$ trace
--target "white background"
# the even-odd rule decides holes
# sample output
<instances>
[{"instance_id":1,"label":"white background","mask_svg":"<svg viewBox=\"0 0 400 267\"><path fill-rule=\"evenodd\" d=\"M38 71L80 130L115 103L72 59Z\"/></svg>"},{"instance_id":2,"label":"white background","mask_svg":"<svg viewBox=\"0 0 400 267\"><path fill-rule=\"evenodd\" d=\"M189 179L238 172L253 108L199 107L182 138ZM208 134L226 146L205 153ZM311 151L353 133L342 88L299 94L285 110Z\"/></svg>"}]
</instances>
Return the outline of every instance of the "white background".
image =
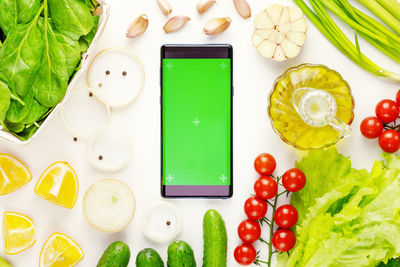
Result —
<instances>
[{"instance_id":1,"label":"white background","mask_svg":"<svg viewBox=\"0 0 400 267\"><path fill-rule=\"evenodd\" d=\"M100 42L96 44L95 53L109 46L126 46L142 59L146 72L146 82L143 92L134 104L112 115L112 123L126 129L133 136L134 154L131 164L122 171L114 173L103 173L91 167L86 156L86 142L80 141L74 143L71 136L63 127L57 115L30 145L19 146L0 139L0 152L9 153L21 159L31 170L34 179L23 188L0 199L0 212L7 210L25 214L33 218L38 240L32 248L18 255L5 257L16 267L37 266L41 247L49 235L56 231L67 234L80 244L86 256L78 266L95 266L104 249L114 240L123 240L129 244L132 254L130 266L134 266L135 258L138 251L149 246L158 250L165 262L167 245L157 245L145 239L140 229L140 222L144 208L151 202L160 199L159 186L160 160L159 53L160 46L165 43L231 43L234 49L234 84L235 88L234 111L234 197L228 200L191 199L172 200L181 210L184 216L184 229L178 238L186 241L193 247L198 265L202 263L202 220L204 212L211 208L218 210L225 219L228 235L228 266L236 266L233 256L233 250L240 243L236 233L238 224L245 218L243 207L244 201L253 191L253 184L257 177L253 167L253 160L260 152L268 152L274 155L278 164L276 174L282 174L285 170L294 166L294 161L300 158L302 154L281 141L271 128L267 112L267 96L275 78L288 68L306 62L324 64L342 74L351 86L356 104L353 136L339 142L337 147L343 154L351 156L354 167L369 169L381 153L376 140L366 140L359 134L359 123L365 116L373 115L377 100L394 97L399 85L375 77L362 70L339 52L309 22L309 31L303 51L297 58L281 63L272 62L261 57L251 43L254 15L272 3L293 5L292 0L270 1L249 0L253 14L251 19L245 20L238 16L231 0L221 0L207 12L200 16L195 9L196 0L170 0L173 10L173 15L182 14L190 16L192 20L179 32L166 34L161 30L167 18L159 10L155 0L109 0L111 6L111 16ZM115 234L106 234L93 229L86 223L81 210L82 199L85 191L92 183L102 178L115 178L123 180L131 187L137 197L137 207L134 220L125 231ZM78 174L80 190L75 208L70 210L49 203L34 194L34 185L46 167L56 161L68 161ZM200 31L208 18L230 16L233 21L230 28L223 34L213 37L204 36ZM149 18L149 26L145 34L133 40L125 39L125 32L131 21L144 12ZM362 49L376 61L391 70L399 72L400 67L377 53L368 45L362 42ZM258 244L265 259L267 250L265 245ZM263 235L268 235L267 229L263 229ZM82 76L80 84L85 84Z\"/></svg>"}]
</instances>

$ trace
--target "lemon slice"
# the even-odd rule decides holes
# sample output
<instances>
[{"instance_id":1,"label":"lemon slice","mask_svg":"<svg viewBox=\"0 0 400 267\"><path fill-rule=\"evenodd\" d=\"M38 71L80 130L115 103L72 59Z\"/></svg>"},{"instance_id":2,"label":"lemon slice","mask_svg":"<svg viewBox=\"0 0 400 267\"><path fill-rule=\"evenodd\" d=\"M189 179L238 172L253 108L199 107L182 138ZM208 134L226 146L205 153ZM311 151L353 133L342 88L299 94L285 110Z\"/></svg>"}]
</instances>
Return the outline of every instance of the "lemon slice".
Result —
<instances>
[{"instance_id":1,"label":"lemon slice","mask_svg":"<svg viewBox=\"0 0 400 267\"><path fill-rule=\"evenodd\" d=\"M40 267L70 267L75 266L78 262L82 260L84 256L83 252L79 245L69 237L61 233L53 233L46 241L41 251L40 256L39 263L40 261Z\"/></svg>"},{"instance_id":2,"label":"lemon slice","mask_svg":"<svg viewBox=\"0 0 400 267\"><path fill-rule=\"evenodd\" d=\"M72 209L74 206L77 198L79 186L78 181L76 174L72 168L68 163L64 162L55 162L47 168L45 172L41 176L35 187L35 193L44 199L57 205L67 208Z\"/></svg>"},{"instance_id":3,"label":"lemon slice","mask_svg":"<svg viewBox=\"0 0 400 267\"><path fill-rule=\"evenodd\" d=\"M24 164L14 157L6 154L0 153L0 195L5 195L10 193L16 190L21 187L27 183L32 179L32 175L28 169Z\"/></svg>"},{"instance_id":4,"label":"lemon slice","mask_svg":"<svg viewBox=\"0 0 400 267\"><path fill-rule=\"evenodd\" d=\"M4 250L6 254L13 255L21 252L27 249L33 245L36 241L34 228L32 219L24 215L18 213L12 212L5 212L3 216L3 234Z\"/></svg>"}]
</instances>

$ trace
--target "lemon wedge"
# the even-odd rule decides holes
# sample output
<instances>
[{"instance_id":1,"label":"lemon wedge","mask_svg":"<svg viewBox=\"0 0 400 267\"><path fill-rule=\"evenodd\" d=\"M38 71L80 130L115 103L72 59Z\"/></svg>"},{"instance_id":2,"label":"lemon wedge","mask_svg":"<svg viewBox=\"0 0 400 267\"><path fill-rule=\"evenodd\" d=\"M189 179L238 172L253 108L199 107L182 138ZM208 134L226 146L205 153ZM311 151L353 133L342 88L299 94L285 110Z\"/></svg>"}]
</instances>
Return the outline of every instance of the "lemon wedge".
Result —
<instances>
[{"instance_id":1,"label":"lemon wedge","mask_svg":"<svg viewBox=\"0 0 400 267\"><path fill-rule=\"evenodd\" d=\"M77 198L79 187L77 176L75 172L69 164L65 162L55 162L47 168L45 172L41 176L35 187L35 193L44 199L50 202L63 207L71 209L74 207Z\"/></svg>"},{"instance_id":2,"label":"lemon wedge","mask_svg":"<svg viewBox=\"0 0 400 267\"><path fill-rule=\"evenodd\" d=\"M68 236L61 233L53 233L46 241L42 249L40 254L39 265L41 267L70 267L75 266L78 262L82 260L84 256L83 252L79 245Z\"/></svg>"},{"instance_id":3,"label":"lemon wedge","mask_svg":"<svg viewBox=\"0 0 400 267\"><path fill-rule=\"evenodd\" d=\"M0 195L5 195L10 193L16 190L21 187L27 183L32 179L32 175L28 169L24 164L14 157L10 155L6 154L0 153Z\"/></svg>"},{"instance_id":4,"label":"lemon wedge","mask_svg":"<svg viewBox=\"0 0 400 267\"><path fill-rule=\"evenodd\" d=\"M21 252L27 249L33 245L36 241L34 228L32 219L24 215L18 213L12 212L5 212L3 216L3 231L4 251L6 254L13 255Z\"/></svg>"}]
</instances>

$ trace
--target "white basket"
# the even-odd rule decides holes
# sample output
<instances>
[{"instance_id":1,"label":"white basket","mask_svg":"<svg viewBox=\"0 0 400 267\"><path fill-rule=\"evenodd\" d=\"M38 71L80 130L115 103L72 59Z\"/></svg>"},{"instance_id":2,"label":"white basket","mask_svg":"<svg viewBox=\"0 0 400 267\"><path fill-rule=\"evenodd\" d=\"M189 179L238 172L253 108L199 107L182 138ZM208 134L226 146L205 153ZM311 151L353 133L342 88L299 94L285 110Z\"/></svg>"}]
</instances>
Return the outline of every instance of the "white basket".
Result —
<instances>
[{"instance_id":1,"label":"white basket","mask_svg":"<svg viewBox=\"0 0 400 267\"><path fill-rule=\"evenodd\" d=\"M36 132L27 140L22 140L7 131L0 129L0 137L9 141L16 144L27 144L31 142L40 132L53 117L55 117L57 112L61 107L70 93L76 82L79 78L82 73L85 72L88 65L91 53L94 45L98 40L103 32L108 20L110 12L110 5L102 1L98 1L100 4L102 9L102 13L100 16L98 28L94 38L91 44L86 52L82 56L81 66L79 70L75 74L75 75L69 84L64 97L62 101L58 104L56 106L53 110L48 116Z\"/></svg>"}]
</instances>

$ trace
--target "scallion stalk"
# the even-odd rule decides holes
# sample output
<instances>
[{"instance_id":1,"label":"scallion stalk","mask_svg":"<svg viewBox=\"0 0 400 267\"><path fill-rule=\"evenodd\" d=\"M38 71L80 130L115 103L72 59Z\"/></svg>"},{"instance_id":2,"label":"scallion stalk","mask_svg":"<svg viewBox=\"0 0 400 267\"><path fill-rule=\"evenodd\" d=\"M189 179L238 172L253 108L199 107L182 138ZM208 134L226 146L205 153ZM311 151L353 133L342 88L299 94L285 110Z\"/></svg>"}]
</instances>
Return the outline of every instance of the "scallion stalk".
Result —
<instances>
[{"instance_id":1,"label":"scallion stalk","mask_svg":"<svg viewBox=\"0 0 400 267\"><path fill-rule=\"evenodd\" d=\"M383 7L389 12L396 18L400 19L400 3L396 0L377 0L382 7Z\"/></svg>"},{"instance_id":2,"label":"scallion stalk","mask_svg":"<svg viewBox=\"0 0 400 267\"><path fill-rule=\"evenodd\" d=\"M354 27L356 23L352 22L364 22L363 27L357 26L358 29L363 29L358 33L384 53L392 58L399 53L395 48L400 47L400 43L396 40L394 44L387 45L390 38L394 40L400 37L387 34L388 30L374 31L373 29L380 29L385 26L380 24L375 20L356 9L350 9L343 0L336 0L327 2L326 0L308 0L311 3L312 9L302 0L293 0L306 15L328 40L355 63L364 69L378 76L385 77L400 82L400 75L382 68L376 64L362 53L359 46L357 38L356 39L356 45L343 33L334 21L329 15L325 8L324 4L328 5L330 4L339 5L343 9L339 14L349 21L351 20ZM371 37L381 36L376 39ZM385 40L384 43L380 41Z\"/></svg>"},{"instance_id":3,"label":"scallion stalk","mask_svg":"<svg viewBox=\"0 0 400 267\"><path fill-rule=\"evenodd\" d=\"M380 19L386 24L394 31L398 34L400 35L400 21L395 17L377 1L375 0L357 0L372 12Z\"/></svg>"}]
</instances>

